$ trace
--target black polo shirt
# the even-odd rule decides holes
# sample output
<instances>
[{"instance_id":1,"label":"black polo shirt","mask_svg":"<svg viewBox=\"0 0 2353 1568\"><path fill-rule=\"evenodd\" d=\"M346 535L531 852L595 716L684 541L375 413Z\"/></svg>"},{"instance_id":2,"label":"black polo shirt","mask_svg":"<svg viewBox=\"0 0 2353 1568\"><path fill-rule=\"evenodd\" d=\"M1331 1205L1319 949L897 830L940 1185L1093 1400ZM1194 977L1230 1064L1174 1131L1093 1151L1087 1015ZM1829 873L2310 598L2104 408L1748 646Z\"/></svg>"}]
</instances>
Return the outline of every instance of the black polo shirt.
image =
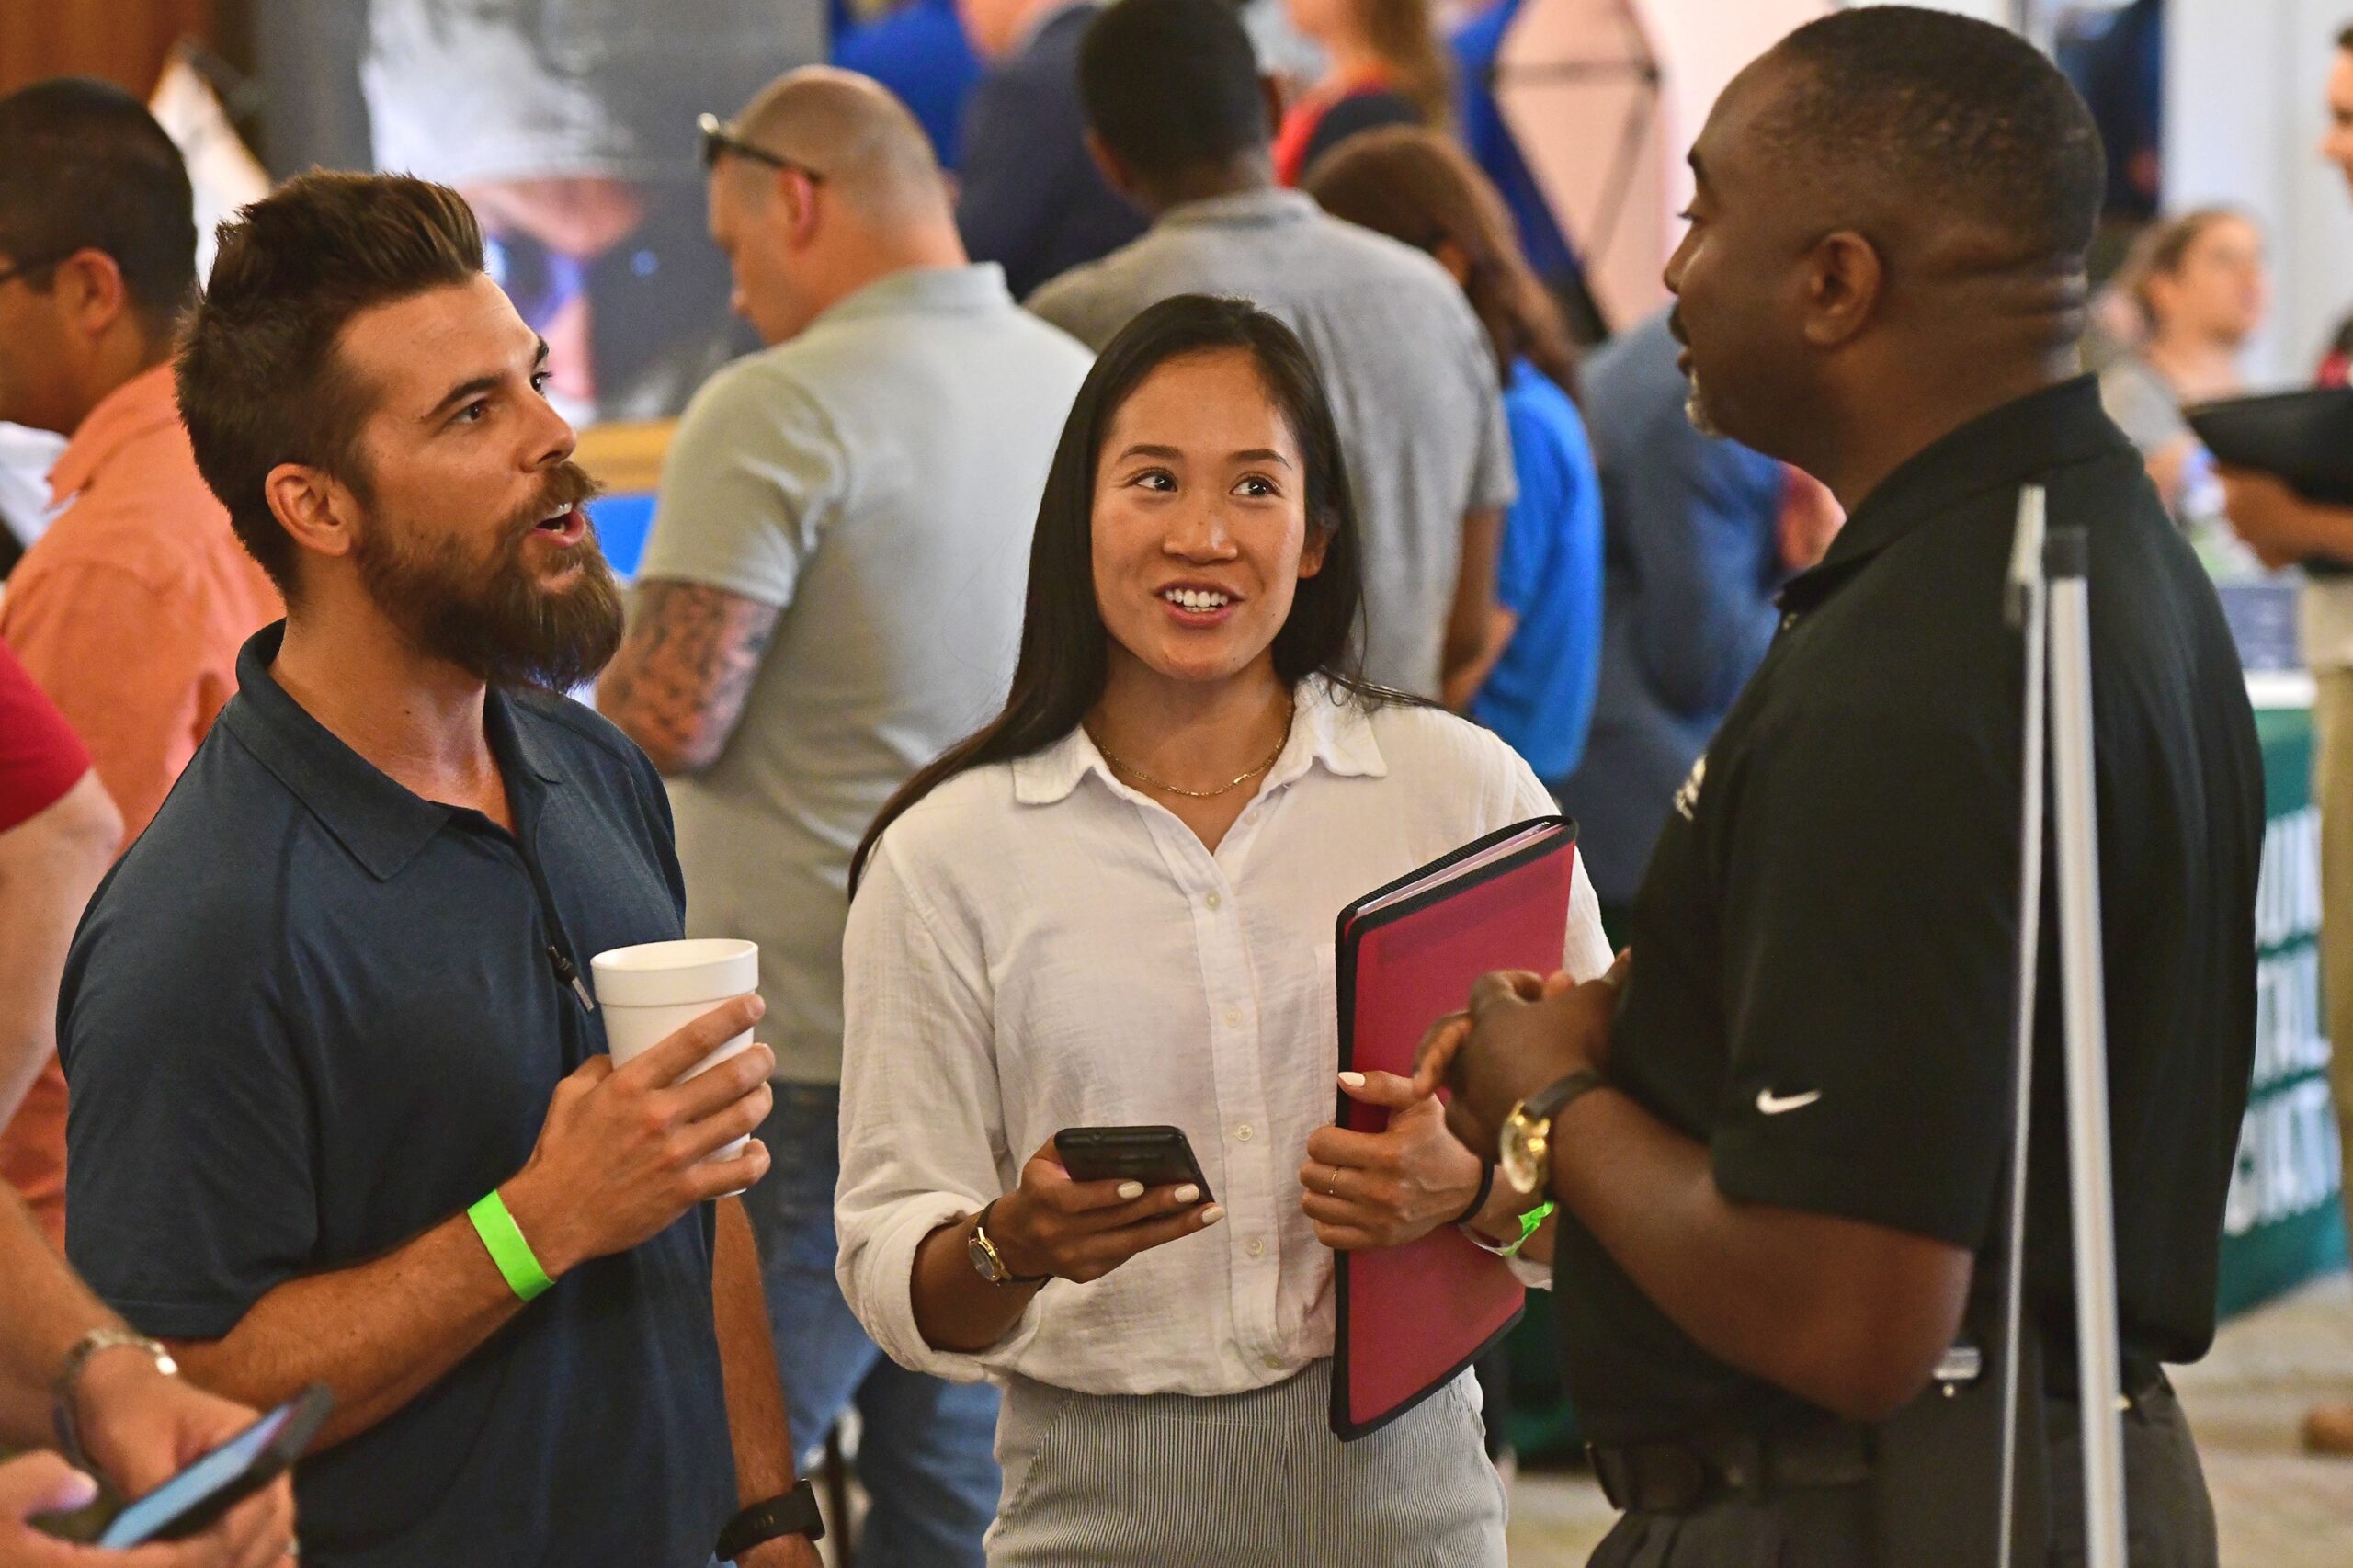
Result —
<instances>
[{"instance_id":1,"label":"black polo shirt","mask_svg":"<svg viewBox=\"0 0 2353 1568\"><path fill-rule=\"evenodd\" d=\"M518 1170L532 1150L558 1080L606 1045L601 1020L554 972L551 944L582 966L599 949L680 936L684 896L663 789L642 755L601 718L564 699L491 694L485 722L517 824L512 836L475 812L426 801L364 761L296 704L269 676L283 626L257 633L240 654L238 691L155 819L102 886L72 948L62 999L61 1041L69 1084L69 1254L100 1294L143 1332L176 1338L218 1338L273 1286L375 1257L460 1211ZM462 1563L701 1567L737 1502L710 1294L712 1219L705 1207L635 1249L575 1269L415 1402L299 1469L304 1561L332 1568L445 1568Z\"/></svg>"},{"instance_id":2,"label":"black polo shirt","mask_svg":"<svg viewBox=\"0 0 2353 1568\"><path fill-rule=\"evenodd\" d=\"M1717 1186L1731 1199L1835 1214L1984 1250L2005 1204L2019 856L2022 642L2004 619L2004 583L2021 484L2045 484L2052 524L2088 527L2099 842L2122 1341L2135 1370L2201 1356L2213 1333L2221 1219L2250 1077L2255 1016L2253 913L2264 814L2260 756L2240 667L2213 590L2145 479L2140 460L2083 377L2000 407L1915 456L1859 506L1823 563L1787 586L1778 640L1674 802L1633 915L1634 965L1615 1029L1611 1075L1653 1114L1708 1145ZM1762 1427L1805 1414L1803 1403L1709 1356L1654 1308L1582 1226L1563 1227L1555 1282L1572 1392L1591 1436L1608 1442L1672 1435L1721 1420ZM2075 1376L2054 873L2046 872L2028 1236L2028 1295L2065 1387Z\"/></svg>"}]
</instances>

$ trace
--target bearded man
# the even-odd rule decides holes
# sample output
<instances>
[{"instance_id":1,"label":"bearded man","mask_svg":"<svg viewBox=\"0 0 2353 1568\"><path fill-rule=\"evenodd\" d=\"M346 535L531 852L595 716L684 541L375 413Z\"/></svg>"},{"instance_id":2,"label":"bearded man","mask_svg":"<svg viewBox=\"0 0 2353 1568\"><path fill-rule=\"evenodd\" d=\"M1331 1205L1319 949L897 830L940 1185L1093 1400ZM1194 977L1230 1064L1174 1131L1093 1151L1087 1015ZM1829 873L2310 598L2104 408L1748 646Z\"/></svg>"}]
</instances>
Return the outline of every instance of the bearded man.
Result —
<instances>
[{"instance_id":1,"label":"bearded man","mask_svg":"<svg viewBox=\"0 0 2353 1568\"><path fill-rule=\"evenodd\" d=\"M731 1194L766 1172L765 1148L705 1162L766 1116L772 1054L760 1046L684 1083L681 1073L758 1017L756 998L725 1005L617 1070L583 972L597 951L680 936L684 898L665 800L654 768L617 730L563 697L611 655L622 629L616 586L580 506L595 488L572 460L574 435L543 398L547 350L483 272L481 231L455 192L410 178L314 174L291 183L231 224L177 362L177 392L200 470L289 608L241 652L237 692L153 824L102 888L73 948L63 998L72 1256L103 1296L201 1383L265 1409L314 1381L333 1389L336 1412L296 1478L306 1560L360 1568L460 1563L807 1564L783 1415L750 1230Z\"/></svg>"}]
</instances>

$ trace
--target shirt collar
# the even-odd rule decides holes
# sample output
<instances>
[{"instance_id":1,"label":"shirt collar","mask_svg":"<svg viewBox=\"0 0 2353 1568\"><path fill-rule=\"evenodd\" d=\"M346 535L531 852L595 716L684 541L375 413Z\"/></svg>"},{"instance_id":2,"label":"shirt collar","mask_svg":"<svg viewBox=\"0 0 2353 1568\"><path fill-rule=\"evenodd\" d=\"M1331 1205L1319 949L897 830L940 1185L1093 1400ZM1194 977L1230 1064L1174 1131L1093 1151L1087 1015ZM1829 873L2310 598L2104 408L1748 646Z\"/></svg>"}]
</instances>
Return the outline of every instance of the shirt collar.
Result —
<instances>
[{"instance_id":1,"label":"shirt collar","mask_svg":"<svg viewBox=\"0 0 2353 1568\"><path fill-rule=\"evenodd\" d=\"M992 262L944 267L909 267L885 275L846 296L814 318L811 325L914 313L962 313L1014 304L1001 265Z\"/></svg>"},{"instance_id":2,"label":"shirt collar","mask_svg":"<svg viewBox=\"0 0 2353 1568\"><path fill-rule=\"evenodd\" d=\"M1386 777L1387 769L1364 700L1334 687L1318 676L1301 680L1294 690L1294 718L1290 738L1260 787L1263 792L1294 781L1319 763L1335 777ZM1083 725L1054 744L1013 762L1015 799L1024 805L1048 805L1065 800L1091 772L1117 794L1136 793L1115 777L1100 751Z\"/></svg>"},{"instance_id":3,"label":"shirt collar","mask_svg":"<svg viewBox=\"0 0 2353 1568\"><path fill-rule=\"evenodd\" d=\"M1985 493L2011 489L2056 468L2094 460L2130 446L2102 410L2097 378L2084 374L2000 405L1944 436L1900 465L1855 508L1819 565L1791 579L1781 592L1785 606L1810 605L1858 566L1925 521Z\"/></svg>"},{"instance_id":4,"label":"shirt collar","mask_svg":"<svg viewBox=\"0 0 2353 1568\"><path fill-rule=\"evenodd\" d=\"M1162 225L1236 227L1274 225L1307 221L1322 212L1313 198L1301 190L1272 187L1202 199L1169 208L1158 221Z\"/></svg>"},{"instance_id":5,"label":"shirt collar","mask_svg":"<svg viewBox=\"0 0 2353 1568\"><path fill-rule=\"evenodd\" d=\"M104 397L82 421L50 472L53 501L60 506L89 486L103 467L130 442L180 421L172 367L168 362L142 372Z\"/></svg>"},{"instance_id":6,"label":"shirt collar","mask_svg":"<svg viewBox=\"0 0 2353 1568\"><path fill-rule=\"evenodd\" d=\"M291 698L269 672L282 644L286 624L282 619L258 631L244 644L237 660L239 692L220 718L286 788L303 802L336 839L381 881L398 874L454 814L456 808L419 797L362 757ZM512 699L494 687L485 696L485 733L511 786L562 783L546 749L515 721Z\"/></svg>"}]
</instances>

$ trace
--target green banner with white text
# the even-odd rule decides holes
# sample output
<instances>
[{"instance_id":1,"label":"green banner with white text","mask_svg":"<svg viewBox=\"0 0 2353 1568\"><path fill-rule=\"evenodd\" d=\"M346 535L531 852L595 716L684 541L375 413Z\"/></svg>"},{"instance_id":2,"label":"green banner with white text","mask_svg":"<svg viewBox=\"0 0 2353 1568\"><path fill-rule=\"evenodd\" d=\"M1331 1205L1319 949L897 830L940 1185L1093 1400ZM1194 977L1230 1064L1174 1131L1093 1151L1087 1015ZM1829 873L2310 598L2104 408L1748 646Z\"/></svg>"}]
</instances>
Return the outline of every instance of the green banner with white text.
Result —
<instances>
[{"instance_id":1,"label":"green banner with white text","mask_svg":"<svg viewBox=\"0 0 2353 1568\"><path fill-rule=\"evenodd\" d=\"M2257 903L2257 1034L2250 1099L2227 1203L2221 1260L2220 1307L2225 1316L2252 1308L2318 1275L2344 1267L2347 1259L2338 1133L2329 1090L2330 1043L2321 1000L2319 812L2310 794L2313 730L2308 710L2288 708L2257 710L2266 777L2267 824Z\"/></svg>"}]
</instances>

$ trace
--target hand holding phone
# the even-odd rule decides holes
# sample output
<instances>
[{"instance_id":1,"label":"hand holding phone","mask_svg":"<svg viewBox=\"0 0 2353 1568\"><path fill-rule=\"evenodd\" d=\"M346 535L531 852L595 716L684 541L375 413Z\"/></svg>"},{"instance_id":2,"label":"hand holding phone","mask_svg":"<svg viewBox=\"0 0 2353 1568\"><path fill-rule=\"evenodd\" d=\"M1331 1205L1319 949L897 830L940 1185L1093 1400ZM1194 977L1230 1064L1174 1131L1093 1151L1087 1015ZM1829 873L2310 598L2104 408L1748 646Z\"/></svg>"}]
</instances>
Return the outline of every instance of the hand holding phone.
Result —
<instances>
[{"instance_id":1,"label":"hand holding phone","mask_svg":"<svg viewBox=\"0 0 2353 1568\"><path fill-rule=\"evenodd\" d=\"M1181 1131L1174 1128L1068 1128L1037 1152L1023 1167L1020 1184L994 1205L988 1222L989 1235L1008 1267L1016 1275L1050 1275L1083 1283L1101 1278L1141 1252L1180 1239L1218 1222L1225 1212L1213 1199Z\"/></svg>"},{"instance_id":2,"label":"hand holding phone","mask_svg":"<svg viewBox=\"0 0 2353 1568\"><path fill-rule=\"evenodd\" d=\"M127 1549L153 1541L182 1540L203 1531L238 1504L271 1484L301 1458L330 1412L334 1402L328 1389L315 1383L295 1399L265 1415L242 1432L199 1458L160 1486L127 1506L108 1524L95 1544L102 1548Z\"/></svg>"}]
</instances>

